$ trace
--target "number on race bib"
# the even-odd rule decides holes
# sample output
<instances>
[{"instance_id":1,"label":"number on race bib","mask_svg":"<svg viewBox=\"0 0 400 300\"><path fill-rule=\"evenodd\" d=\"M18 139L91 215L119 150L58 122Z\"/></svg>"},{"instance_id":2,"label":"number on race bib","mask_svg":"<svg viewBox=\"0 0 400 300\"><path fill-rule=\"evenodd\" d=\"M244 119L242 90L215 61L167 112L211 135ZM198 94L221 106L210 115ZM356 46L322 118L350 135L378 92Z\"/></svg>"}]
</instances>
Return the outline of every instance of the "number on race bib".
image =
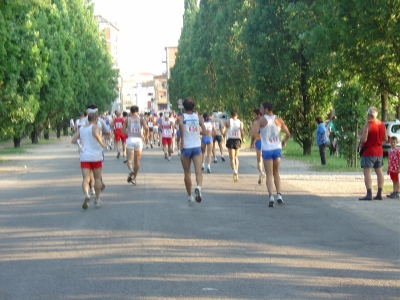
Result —
<instances>
[{"instance_id":1,"label":"number on race bib","mask_svg":"<svg viewBox=\"0 0 400 300\"><path fill-rule=\"evenodd\" d=\"M140 124L136 123L132 124L131 125L131 132L134 133L140 133Z\"/></svg>"}]
</instances>

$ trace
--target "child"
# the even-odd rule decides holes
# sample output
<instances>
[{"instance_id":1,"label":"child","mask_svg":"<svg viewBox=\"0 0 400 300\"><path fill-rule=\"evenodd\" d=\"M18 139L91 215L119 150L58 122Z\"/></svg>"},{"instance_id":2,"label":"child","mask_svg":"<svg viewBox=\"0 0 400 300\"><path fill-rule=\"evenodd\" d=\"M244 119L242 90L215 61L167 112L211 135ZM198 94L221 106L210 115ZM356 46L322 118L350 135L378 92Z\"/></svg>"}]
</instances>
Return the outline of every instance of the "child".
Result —
<instances>
[{"instance_id":1,"label":"child","mask_svg":"<svg viewBox=\"0 0 400 300\"><path fill-rule=\"evenodd\" d=\"M393 198L391 199L397 198L398 200L399 196L399 184L400 162L400 148L396 148L398 142L397 138L393 136L390 140L391 149L388 154L388 169L387 174L389 174L391 179L393 183L393 191L394 192L389 195L386 196L389 198Z\"/></svg>"}]
</instances>

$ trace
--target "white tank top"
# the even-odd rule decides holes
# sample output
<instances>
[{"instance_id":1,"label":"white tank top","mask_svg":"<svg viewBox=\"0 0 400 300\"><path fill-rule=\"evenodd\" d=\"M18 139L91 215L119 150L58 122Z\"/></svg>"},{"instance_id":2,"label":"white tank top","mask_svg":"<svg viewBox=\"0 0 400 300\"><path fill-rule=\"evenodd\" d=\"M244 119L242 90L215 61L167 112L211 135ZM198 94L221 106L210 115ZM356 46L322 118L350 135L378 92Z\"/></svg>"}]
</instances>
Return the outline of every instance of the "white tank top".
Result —
<instances>
[{"instance_id":1,"label":"white tank top","mask_svg":"<svg viewBox=\"0 0 400 300\"><path fill-rule=\"evenodd\" d=\"M129 117L127 127L126 129L128 134L128 137L133 138L140 138L142 137L141 132L141 128L140 117L138 116L136 117Z\"/></svg>"},{"instance_id":2,"label":"white tank top","mask_svg":"<svg viewBox=\"0 0 400 300\"><path fill-rule=\"evenodd\" d=\"M183 121L184 133L184 148L187 149L201 147L200 132L200 125L198 115L194 113L192 114L188 114L184 113L183 115L184 119Z\"/></svg>"},{"instance_id":3,"label":"white tank top","mask_svg":"<svg viewBox=\"0 0 400 300\"><path fill-rule=\"evenodd\" d=\"M163 120L161 123L162 137L165 138L172 138L172 128L171 123L168 119L167 121Z\"/></svg>"},{"instance_id":4,"label":"white tank top","mask_svg":"<svg viewBox=\"0 0 400 300\"><path fill-rule=\"evenodd\" d=\"M230 126L227 130L227 138L230 139L239 139L241 138L241 134L240 127L241 121L238 119L234 120L231 118L229 122L230 122Z\"/></svg>"},{"instance_id":5,"label":"white tank top","mask_svg":"<svg viewBox=\"0 0 400 300\"><path fill-rule=\"evenodd\" d=\"M207 131L207 133L211 133L212 131L212 123L211 121L207 121L203 123L205 124L204 125Z\"/></svg>"},{"instance_id":6,"label":"white tank top","mask_svg":"<svg viewBox=\"0 0 400 300\"><path fill-rule=\"evenodd\" d=\"M282 147L280 136L281 127L277 126L275 122L276 115L271 116L267 115L264 115L264 117L268 122L266 126L261 128L260 129L261 144L261 148L263 151L267 151L272 150L281 149Z\"/></svg>"},{"instance_id":7,"label":"white tank top","mask_svg":"<svg viewBox=\"0 0 400 300\"><path fill-rule=\"evenodd\" d=\"M80 126L80 138L82 146L81 148L80 155L80 161L87 162L93 162L102 161L103 157L102 154L103 150L102 147L95 138L92 134L92 130L93 124L87 127L85 126Z\"/></svg>"}]
</instances>

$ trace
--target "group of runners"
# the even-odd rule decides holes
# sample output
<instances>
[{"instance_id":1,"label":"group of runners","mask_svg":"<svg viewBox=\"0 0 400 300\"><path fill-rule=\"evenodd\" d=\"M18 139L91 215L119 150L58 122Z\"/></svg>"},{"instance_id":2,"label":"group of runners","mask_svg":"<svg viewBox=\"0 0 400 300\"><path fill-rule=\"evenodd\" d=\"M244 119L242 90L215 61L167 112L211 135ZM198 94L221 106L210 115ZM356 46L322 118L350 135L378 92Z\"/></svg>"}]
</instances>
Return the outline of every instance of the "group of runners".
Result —
<instances>
[{"instance_id":1,"label":"group of runners","mask_svg":"<svg viewBox=\"0 0 400 300\"><path fill-rule=\"evenodd\" d=\"M232 110L230 118L225 121L218 117L218 112L208 113L199 116L195 110L196 103L194 99L188 98L183 101L184 112L176 116L169 112L162 112L158 115L147 113L143 116L139 116L139 110L138 106L132 106L129 113L116 112L115 117L107 124L106 120L99 118L97 106L92 104L88 106L84 116L78 121L72 142L78 144L83 179L82 186L84 197L83 209L88 207L91 195L95 197L94 204L96 208L101 204L100 193L105 187L101 176L104 157L103 150L109 146L109 141L113 133L118 159L122 150L128 170L127 182L136 185L136 180L140 167L140 162L144 145L153 147L157 144L162 147L165 159L169 161L174 150L174 139L184 173L184 181L187 193L187 199L189 204L203 201L201 192L203 177L207 156L207 173L211 173L211 161L218 162L216 153L219 149L221 161L226 161L223 152L223 141L225 137L228 151L230 164L235 182L239 181L239 152L245 137L243 123L239 118L237 110ZM280 159L282 155L282 148L290 137L290 133L283 120L273 115L273 108L271 102L264 102L259 109L254 110L254 122L249 133L252 138L251 146L256 149L257 157L257 166L260 173L258 183L261 184L266 176L266 184L269 195L269 207L273 207L275 202L273 191L275 185L276 199L279 204L283 203L281 191L279 172ZM192 195L191 165L193 162L196 180L196 186ZM285 134L281 141L281 130Z\"/></svg>"}]
</instances>

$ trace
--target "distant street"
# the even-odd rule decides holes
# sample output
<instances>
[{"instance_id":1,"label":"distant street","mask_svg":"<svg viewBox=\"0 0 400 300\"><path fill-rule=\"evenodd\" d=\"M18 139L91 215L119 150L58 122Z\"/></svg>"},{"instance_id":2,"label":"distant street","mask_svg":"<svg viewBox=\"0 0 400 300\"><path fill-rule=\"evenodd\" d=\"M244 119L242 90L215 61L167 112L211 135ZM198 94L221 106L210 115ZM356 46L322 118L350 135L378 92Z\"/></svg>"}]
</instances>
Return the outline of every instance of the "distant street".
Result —
<instances>
[{"instance_id":1,"label":"distant street","mask_svg":"<svg viewBox=\"0 0 400 300\"><path fill-rule=\"evenodd\" d=\"M282 167L283 204L269 209L265 184L258 185L254 151L244 150L240 158L239 183L233 182L228 159L211 165L211 174L204 173L203 202L188 207L179 157L174 153L171 162L166 161L159 147L143 151L142 166L135 186L126 183L127 169L122 157L117 161L116 151L106 151L103 173L106 188L101 195L103 205L97 209L93 207L93 197L87 210L81 208L83 197L77 147L64 137L61 142L28 149L30 153L21 155L24 161L18 172L8 172L7 165L0 163L0 300L109 299L138 299L149 300L174 299L397 299L400 294L400 234L398 210L400 201L385 201L359 202L353 194L346 198L339 187L337 200L333 195L319 196L322 192L335 189L336 182L314 176L303 186L296 185L292 162L283 158ZM364 193L362 182L354 182Z\"/></svg>"}]
</instances>

